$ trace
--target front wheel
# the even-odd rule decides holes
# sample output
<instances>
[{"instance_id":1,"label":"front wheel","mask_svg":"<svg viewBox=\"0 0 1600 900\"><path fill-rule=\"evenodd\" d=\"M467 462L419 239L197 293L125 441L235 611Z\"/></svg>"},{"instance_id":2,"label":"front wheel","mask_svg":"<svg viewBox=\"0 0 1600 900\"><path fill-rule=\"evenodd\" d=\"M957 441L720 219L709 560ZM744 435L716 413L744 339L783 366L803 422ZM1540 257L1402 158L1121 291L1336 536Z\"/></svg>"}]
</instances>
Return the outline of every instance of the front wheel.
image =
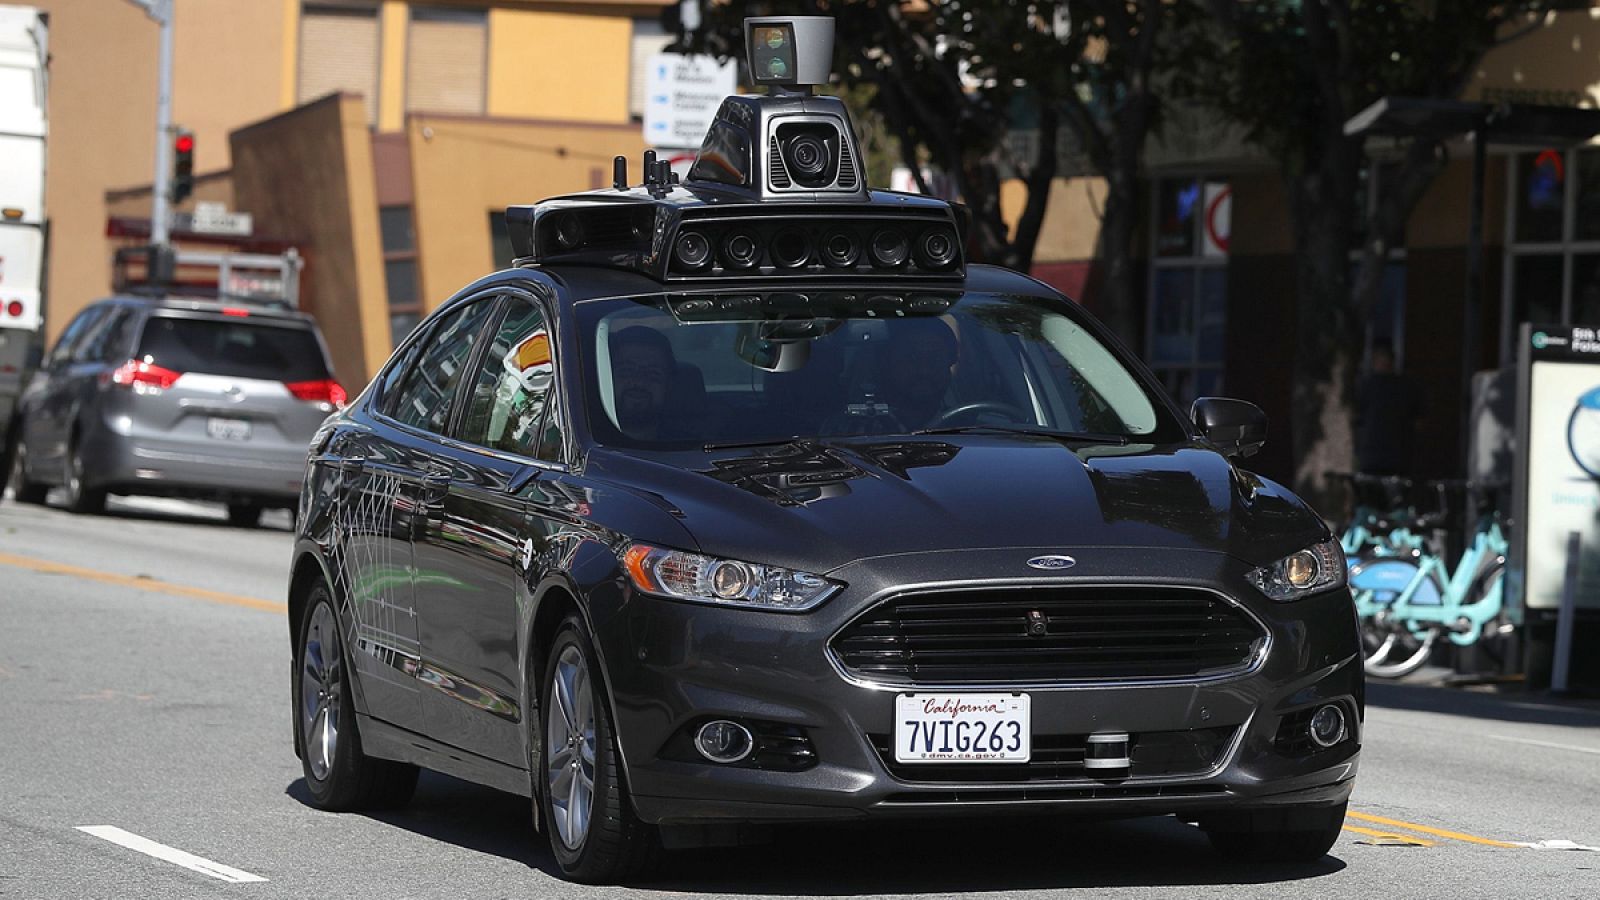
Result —
<instances>
[{"instance_id":1,"label":"front wheel","mask_svg":"<svg viewBox=\"0 0 1600 900\"><path fill-rule=\"evenodd\" d=\"M1240 811L1219 814L1200 823L1215 848L1226 857L1250 861L1306 863L1318 861L1329 851L1337 839L1345 819L1347 802L1333 806L1293 807Z\"/></svg>"},{"instance_id":2,"label":"front wheel","mask_svg":"<svg viewBox=\"0 0 1600 900\"><path fill-rule=\"evenodd\" d=\"M571 617L562 624L550 648L541 694L543 734L536 771L543 773L539 800L553 854L567 878L583 883L610 884L644 876L658 858L660 845L656 830L640 821L634 813L616 747L614 731L587 628L579 617Z\"/></svg>"},{"instance_id":3,"label":"front wheel","mask_svg":"<svg viewBox=\"0 0 1600 900\"><path fill-rule=\"evenodd\" d=\"M418 776L417 766L369 757L363 753L351 694L349 673L330 593L325 583L319 583L312 591L297 640L292 685L295 702L295 733L311 804L325 810L342 811L397 808L406 805L414 791Z\"/></svg>"},{"instance_id":4,"label":"front wheel","mask_svg":"<svg viewBox=\"0 0 1600 900\"><path fill-rule=\"evenodd\" d=\"M26 445L20 436L22 430L20 421L15 426L16 434L14 451L11 455L11 465L9 471L10 484L17 502L32 505L43 505L46 501L49 486L31 479Z\"/></svg>"}]
</instances>

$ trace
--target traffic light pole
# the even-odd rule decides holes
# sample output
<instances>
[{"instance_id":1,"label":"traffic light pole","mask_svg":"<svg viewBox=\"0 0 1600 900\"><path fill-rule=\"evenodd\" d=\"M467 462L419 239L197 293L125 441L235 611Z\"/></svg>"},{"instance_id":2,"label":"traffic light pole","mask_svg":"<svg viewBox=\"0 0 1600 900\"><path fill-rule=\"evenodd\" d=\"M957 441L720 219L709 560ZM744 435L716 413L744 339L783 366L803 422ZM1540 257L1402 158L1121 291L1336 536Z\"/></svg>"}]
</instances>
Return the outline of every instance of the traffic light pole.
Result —
<instances>
[{"instance_id":1,"label":"traffic light pole","mask_svg":"<svg viewBox=\"0 0 1600 900\"><path fill-rule=\"evenodd\" d=\"M158 86L154 177L152 183L151 224L151 250L146 278L151 285L163 285L171 280L173 257L170 238L170 184L172 165L171 130L171 110L174 12L175 0L128 0L144 10L147 16L159 25Z\"/></svg>"}]
</instances>

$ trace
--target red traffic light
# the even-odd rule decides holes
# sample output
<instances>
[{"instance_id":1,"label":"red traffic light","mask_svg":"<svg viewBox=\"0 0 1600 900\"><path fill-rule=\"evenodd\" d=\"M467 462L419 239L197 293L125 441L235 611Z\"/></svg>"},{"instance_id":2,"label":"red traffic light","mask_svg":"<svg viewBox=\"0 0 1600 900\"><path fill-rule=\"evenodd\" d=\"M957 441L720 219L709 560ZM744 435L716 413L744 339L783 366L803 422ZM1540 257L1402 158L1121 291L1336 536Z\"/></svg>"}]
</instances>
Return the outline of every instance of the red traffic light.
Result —
<instances>
[{"instance_id":1,"label":"red traffic light","mask_svg":"<svg viewBox=\"0 0 1600 900\"><path fill-rule=\"evenodd\" d=\"M183 153L193 152L195 140L192 134L180 134L175 141L175 148L178 152Z\"/></svg>"}]
</instances>

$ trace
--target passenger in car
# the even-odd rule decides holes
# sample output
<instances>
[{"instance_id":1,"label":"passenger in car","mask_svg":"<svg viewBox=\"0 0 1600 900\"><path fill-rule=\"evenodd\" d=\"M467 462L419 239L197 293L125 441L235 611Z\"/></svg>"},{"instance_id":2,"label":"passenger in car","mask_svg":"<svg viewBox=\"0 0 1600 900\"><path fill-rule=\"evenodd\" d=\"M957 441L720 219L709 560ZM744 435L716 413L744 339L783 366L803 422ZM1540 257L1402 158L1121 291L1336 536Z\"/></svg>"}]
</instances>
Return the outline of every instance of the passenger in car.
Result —
<instances>
[{"instance_id":1,"label":"passenger in car","mask_svg":"<svg viewBox=\"0 0 1600 900\"><path fill-rule=\"evenodd\" d=\"M942 318L908 319L897 323L887 347L881 374L883 399L888 403L894 416L905 429L914 430L932 425L946 407L946 398L959 357L959 344L955 334Z\"/></svg>"}]
</instances>

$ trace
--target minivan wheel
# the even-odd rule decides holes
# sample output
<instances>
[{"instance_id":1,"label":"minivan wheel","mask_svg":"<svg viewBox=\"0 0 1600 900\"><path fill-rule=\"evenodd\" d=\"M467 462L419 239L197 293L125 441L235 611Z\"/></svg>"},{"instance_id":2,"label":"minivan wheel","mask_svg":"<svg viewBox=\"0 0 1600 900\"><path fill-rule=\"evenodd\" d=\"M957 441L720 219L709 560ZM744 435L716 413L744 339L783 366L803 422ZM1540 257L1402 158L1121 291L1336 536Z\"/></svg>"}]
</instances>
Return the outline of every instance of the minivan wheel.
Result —
<instances>
[{"instance_id":1,"label":"minivan wheel","mask_svg":"<svg viewBox=\"0 0 1600 900\"><path fill-rule=\"evenodd\" d=\"M574 881L593 884L617 883L645 876L660 856L660 842L656 829L640 821L633 811L616 747L615 734L587 627L576 615L562 623L550 648L541 692L543 735L538 745L539 799L552 852L565 875Z\"/></svg>"},{"instance_id":2,"label":"minivan wheel","mask_svg":"<svg viewBox=\"0 0 1600 900\"><path fill-rule=\"evenodd\" d=\"M94 490L86 487L84 462L78 445L75 441L68 454L66 478L65 482L67 506L68 510L77 514L100 514L105 510L106 492L102 490Z\"/></svg>"},{"instance_id":3,"label":"minivan wheel","mask_svg":"<svg viewBox=\"0 0 1600 900\"><path fill-rule=\"evenodd\" d=\"M1283 862L1310 863L1321 859L1335 843L1345 820L1347 802L1333 806L1296 806L1220 813L1200 821L1200 826L1207 834L1215 849L1226 857L1257 862Z\"/></svg>"},{"instance_id":4,"label":"minivan wheel","mask_svg":"<svg viewBox=\"0 0 1600 900\"><path fill-rule=\"evenodd\" d=\"M260 505L248 503L229 503L227 507L227 517L230 525L236 527L255 527L259 525L263 510Z\"/></svg>"},{"instance_id":5,"label":"minivan wheel","mask_svg":"<svg viewBox=\"0 0 1600 900\"><path fill-rule=\"evenodd\" d=\"M369 757L363 753L352 697L349 672L330 592L323 581L313 586L296 641L292 683L295 735L311 805L333 811L400 808L409 802L417 783L418 769L413 765Z\"/></svg>"},{"instance_id":6,"label":"minivan wheel","mask_svg":"<svg viewBox=\"0 0 1600 900\"><path fill-rule=\"evenodd\" d=\"M45 504L49 486L31 479L25 443L18 436L13 456L9 482L17 502L36 505ZM21 428L18 422L17 430L20 435Z\"/></svg>"}]
</instances>

